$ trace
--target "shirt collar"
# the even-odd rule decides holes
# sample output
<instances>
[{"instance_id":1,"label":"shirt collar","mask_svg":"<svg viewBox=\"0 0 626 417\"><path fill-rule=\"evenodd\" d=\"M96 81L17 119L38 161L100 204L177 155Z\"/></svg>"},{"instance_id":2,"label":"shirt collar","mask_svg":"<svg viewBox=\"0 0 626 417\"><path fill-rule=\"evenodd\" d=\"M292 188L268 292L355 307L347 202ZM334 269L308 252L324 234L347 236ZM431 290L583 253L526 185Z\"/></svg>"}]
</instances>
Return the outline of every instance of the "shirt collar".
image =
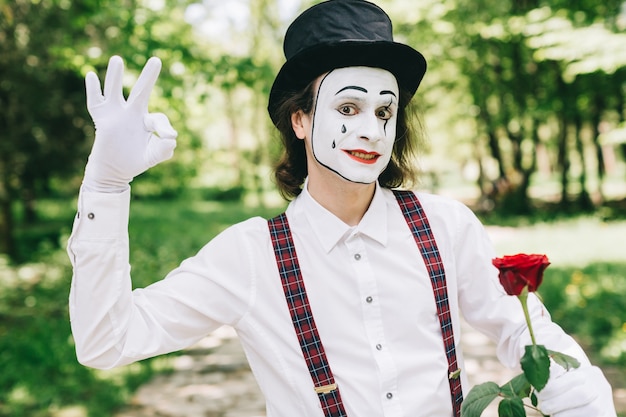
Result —
<instances>
[{"instance_id":1,"label":"shirt collar","mask_svg":"<svg viewBox=\"0 0 626 417\"><path fill-rule=\"evenodd\" d=\"M358 225L353 227L349 226L333 214L318 203L309 193L307 189L308 179L304 185L303 190L298 199L302 204L302 208L309 223L326 252L330 252L337 243L345 236L355 233L360 233L369 237L383 245L386 245L388 233L387 226L387 205L383 190L377 182L374 196L368 209Z\"/></svg>"}]
</instances>

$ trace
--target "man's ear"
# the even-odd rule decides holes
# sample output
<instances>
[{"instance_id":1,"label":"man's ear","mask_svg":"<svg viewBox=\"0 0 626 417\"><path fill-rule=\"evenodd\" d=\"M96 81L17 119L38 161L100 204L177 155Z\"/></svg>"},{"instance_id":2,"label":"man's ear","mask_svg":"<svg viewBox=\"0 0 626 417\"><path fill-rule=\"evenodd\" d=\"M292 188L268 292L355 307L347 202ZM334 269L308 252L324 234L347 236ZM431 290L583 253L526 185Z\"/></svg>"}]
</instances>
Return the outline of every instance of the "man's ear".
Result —
<instances>
[{"instance_id":1,"label":"man's ear","mask_svg":"<svg viewBox=\"0 0 626 417\"><path fill-rule=\"evenodd\" d=\"M296 111L298 112L292 113L291 118L292 128L297 138L302 139L306 137L305 113L301 110Z\"/></svg>"}]
</instances>

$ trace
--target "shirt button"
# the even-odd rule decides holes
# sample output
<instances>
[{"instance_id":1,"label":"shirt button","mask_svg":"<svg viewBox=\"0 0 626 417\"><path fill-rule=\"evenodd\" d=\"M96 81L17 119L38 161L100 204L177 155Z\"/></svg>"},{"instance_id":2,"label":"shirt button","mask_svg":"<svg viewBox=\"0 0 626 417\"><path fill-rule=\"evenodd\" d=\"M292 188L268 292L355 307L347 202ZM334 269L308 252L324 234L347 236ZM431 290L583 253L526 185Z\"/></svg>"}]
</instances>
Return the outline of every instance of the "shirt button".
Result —
<instances>
[{"instance_id":1,"label":"shirt button","mask_svg":"<svg viewBox=\"0 0 626 417\"><path fill-rule=\"evenodd\" d=\"M383 347L381 344L377 344L376 347L376 349L380 351L381 349L382 351Z\"/></svg>"},{"instance_id":2,"label":"shirt button","mask_svg":"<svg viewBox=\"0 0 626 417\"><path fill-rule=\"evenodd\" d=\"M354 255L354 259L358 261L359 260L361 259L361 255L357 253L357 254Z\"/></svg>"},{"instance_id":3,"label":"shirt button","mask_svg":"<svg viewBox=\"0 0 626 417\"><path fill-rule=\"evenodd\" d=\"M393 398L393 394L390 392L389 391L386 395L387 400L388 399L392 399Z\"/></svg>"},{"instance_id":4,"label":"shirt button","mask_svg":"<svg viewBox=\"0 0 626 417\"><path fill-rule=\"evenodd\" d=\"M366 302L368 303L372 303L373 299L371 296L369 296L366 298Z\"/></svg>"},{"instance_id":5,"label":"shirt button","mask_svg":"<svg viewBox=\"0 0 626 417\"><path fill-rule=\"evenodd\" d=\"M93 220L95 218L95 214L94 213L90 213L87 215L88 219Z\"/></svg>"}]
</instances>

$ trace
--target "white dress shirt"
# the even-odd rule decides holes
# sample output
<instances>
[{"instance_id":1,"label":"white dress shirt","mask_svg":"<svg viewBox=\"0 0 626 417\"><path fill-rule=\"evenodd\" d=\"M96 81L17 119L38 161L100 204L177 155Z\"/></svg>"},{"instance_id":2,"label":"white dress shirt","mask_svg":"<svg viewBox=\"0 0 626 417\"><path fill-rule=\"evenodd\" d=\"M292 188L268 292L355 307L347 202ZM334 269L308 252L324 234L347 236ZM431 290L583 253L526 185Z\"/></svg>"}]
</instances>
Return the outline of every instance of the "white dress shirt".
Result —
<instances>
[{"instance_id":1,"label":"white dress shirt","mask_svg":"<svg viewBox=\"0 0 626 417\"><path fill-rule=\"evenodd\" d=\"M164 278L144 289L131 290L127 229L130 191L119 194L81 193L78 201L78 213L67 249L75 270L70 295L70 316L79 361L90 367L109 368L188 347L225 323L236 328L252 369L266 400L268 417L323 417L288 311L265 218L256 217L228 228ZM382 416L391 417L409 416L448 417L452 414L445 353L430 280L419 251L392 192L378 186L370 206L358 226L349 227L317 203L306 190L288 206L287 213L313 314L348 415L352 417ZM498 282L496 269L490 263L495 254L482 225L468 208L458 202L438 196L417 193L432 227L445 268L458 357L462 369L460 310L469 324L496 340L498 358L507 366L516 366L529 338L519 300L506 295ZM537 342L587 361L577 344L553 322L535 297L529 297ZM461 373L465 395L469 390L466 375Z\"/></svg>"}]
</instances>

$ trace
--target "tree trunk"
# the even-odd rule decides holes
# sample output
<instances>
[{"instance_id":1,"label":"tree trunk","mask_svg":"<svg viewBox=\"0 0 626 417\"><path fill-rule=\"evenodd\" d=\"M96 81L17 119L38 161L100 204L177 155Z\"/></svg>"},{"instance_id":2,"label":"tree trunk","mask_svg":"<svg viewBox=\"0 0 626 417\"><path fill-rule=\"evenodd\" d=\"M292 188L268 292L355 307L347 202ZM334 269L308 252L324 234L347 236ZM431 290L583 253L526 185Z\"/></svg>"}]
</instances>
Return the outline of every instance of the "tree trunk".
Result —
<instances>
[{"instance_id":1,"label":"tree trunk","mask_svg":"<svg viewBox=\"0 0 626 417\"><path fill-rule=\"evenodd\" d=\"M37 202L36 196L34 191L34 187L28 185L23 191L21 196L21 200L23 209L24 217L24 222L27 224L33 224L36 222L37 218L36 204Z\"/></svg>"},{"instance_id":2,"label":"tree trunk","mask_svg":"<svg viewBox=\"0 0 626 417\"><path fill-rule=\"evenodd\" d=\"M234 87L225 89L225 96L227 112L229 124L229 142L231 155L234 159L233 167L235 170L237 178L235 186L240 187L244 185L244 174L242 169L241 158L242 160L239 140L238 113L235 108Z\"/></svg>"},{"instance_id":3,"label":"tree trunk","mask_svg":"<svg viewBox=\"0 0 626 417\"><path fill-rule=\"evenodd\" d=\"M0 155L0 241L0 254L6 254L11 258L15 257L16 253L16 249L14 233L14 219L12 207L12 192L10 186L10 177L9 164L5 155Z\"/></svg>"},{"instance_id":4,"label":"tree trunk","mask_svg":"<svg viewBox=\"0 0 626 417\"><path fill-rule=\"evenodd\" d=\"M584 145L582 137L582 119L580 113L576 113L575 118L575 140L576 148L581 166L581 171L579 177L580 192L577 197L578 208L584 211L589 211L593 209L593 205L587 188L587 168Z\"/></svg>"},{"instance_id":5,"label":"tree trunk","mask_svg":"<svg viewBox=\"0 0 626 417\"><path fill-rule=\"evenodd\" d=\"M559 115L559 130L557 139L558 147L558 154L557 158L560 171L561 195L560 201L559 203L562 208L567 209L569 205L568 190L568 176L570 165L568 154L567 137L568 139L568 124L564 114Z\"/></svg>"},{"instance_id":6,"label":"tree trunk","mask_svg":"<svg viewBox=\"0 0 626 417\"><path fill-rule=\"evenodd\" d=\"M14 223L11 200L3 199L0 202L0 253L6 254L12 259L16 254L16 249L14 237Z\"/></svg>"},{"instance_id":7,"label":"tree trunk","mask_svg":"<svg viewBox=\"0 0 626 417\"><path fill-rule=\"evenodd\" d=\"M600 134L599 128L601 120L601 114L604 109L604 101L602 97L596 95L591 117L591 124L593 143L595 150L597 169L597 175L598 179L597 192L601 205L604 201L603 184L606 172L606 169L603 151L598 139Z\"/></svg>"}]
</instances>

